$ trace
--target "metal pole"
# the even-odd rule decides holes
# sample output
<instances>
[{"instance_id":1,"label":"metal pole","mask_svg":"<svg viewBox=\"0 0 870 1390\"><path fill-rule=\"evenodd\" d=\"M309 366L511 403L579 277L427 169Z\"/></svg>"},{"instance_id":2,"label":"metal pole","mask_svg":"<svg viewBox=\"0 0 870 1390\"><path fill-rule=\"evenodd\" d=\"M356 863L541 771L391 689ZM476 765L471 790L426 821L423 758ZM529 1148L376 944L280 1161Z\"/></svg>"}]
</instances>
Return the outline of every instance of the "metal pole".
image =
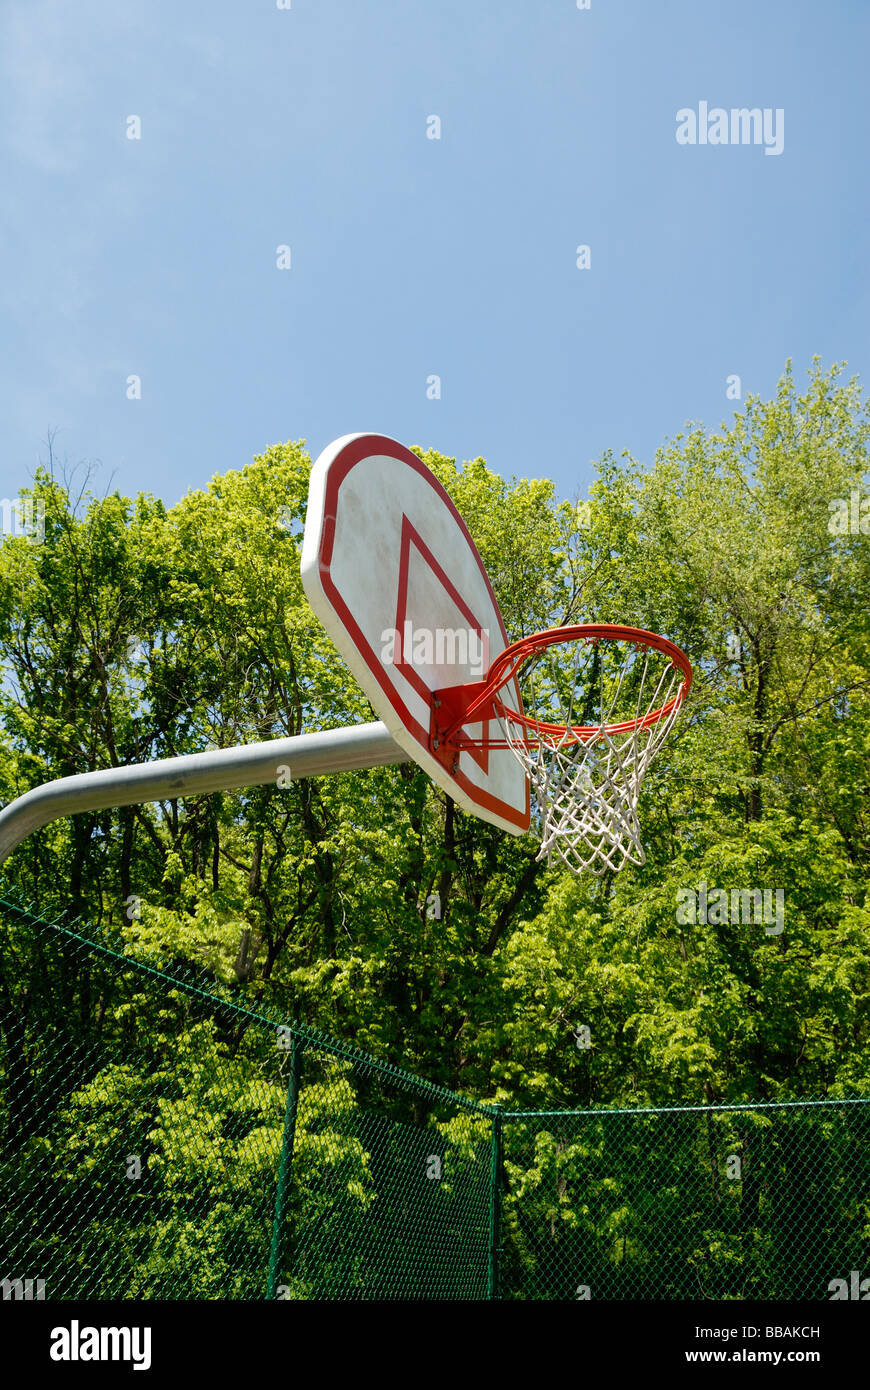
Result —
<instances>
[{"instance_id":1,"label":"metal pole","mask_svg":"<svg viewBox=\"0 0 870 1390\"><path fill-rule=\"evenodd\" d=\"M292 1041L281 1155L277 1182L266 1298L274 1301L284 1252L284 1233L291 1167L293 1154L300 1082L302 1055L305 1044L296 1038Z\"/></svg>"},{"instance_id":2,"label":"metal pole","mask_svg":"<svg viewBox=\"0 0 870 1390\"><path fill-rule=\"evenodd\" d=\"M382 721L247 745L60 778L44 784L20 796L0 812L0 863L35 830L58 818L82 812L204 794L279 781L280 777L291 780L407 761L409 756L393 739Z\"/></svg>"},{"instance_id":3,"label":"metal pole","mask_svg":"<svg viewBox=\"0 0 870 1390\"><path fill-rule=\"evenodd\" d=\"M502 1130L502 1106L495 1105L492 1126L490 1180L488 1283L487 1298L496 1301L499 1297L499 1258L500 1254L501 1210Z\"/></svg>"}]
</instances>

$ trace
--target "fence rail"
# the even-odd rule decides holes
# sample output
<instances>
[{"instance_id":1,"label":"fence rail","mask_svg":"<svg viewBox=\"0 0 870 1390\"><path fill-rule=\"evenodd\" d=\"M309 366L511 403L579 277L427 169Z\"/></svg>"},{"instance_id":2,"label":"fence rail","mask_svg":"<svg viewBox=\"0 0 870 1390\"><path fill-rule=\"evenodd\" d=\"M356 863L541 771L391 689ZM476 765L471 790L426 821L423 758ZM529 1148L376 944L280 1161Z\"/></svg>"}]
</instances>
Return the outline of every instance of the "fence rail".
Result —
<instances>
[{"instance_id":1,"label":"fence rail","mask_svg":"<svg viewBox=\"0 0 870 1390\"><path fill-rule=\"evenodd\" d=\"M672 1299L701 1298L830 1299L870 1274L870 1100L513 1113L464 1098L256 1005L241 991L130 953L123 943L43 920L22 904L0 902L0 1297L67 1299Z\"/></svg>"}]
</instances>

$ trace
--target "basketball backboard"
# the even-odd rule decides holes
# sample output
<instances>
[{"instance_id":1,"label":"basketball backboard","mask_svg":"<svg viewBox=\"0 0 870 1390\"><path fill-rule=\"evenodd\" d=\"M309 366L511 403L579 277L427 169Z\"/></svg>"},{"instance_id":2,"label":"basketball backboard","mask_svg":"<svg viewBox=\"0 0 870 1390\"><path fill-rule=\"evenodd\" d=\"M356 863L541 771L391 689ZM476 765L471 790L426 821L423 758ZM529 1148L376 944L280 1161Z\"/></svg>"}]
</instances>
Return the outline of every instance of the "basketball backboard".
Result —
<instances>
[{"instance_id":1,"label":"basketball backboard","mask_svg":"<svg viewBox=\"0 0 870 1390\"><path fill-rule=\"evenodd\" d=\"M491 661L509 644L504 625L484 563L457 508L435 475L405 446L380 434L351 434L334 441L320 454L312 469L301 565L302 581L311 606L393 738L462 808L514 834L523 834L530 825L529 781L510 749L472 749L460 751L451 767L436 757L431 743L432 692L483 679ZM470 735L484 730L470 725Z\"/></svg>"}]
</instances>

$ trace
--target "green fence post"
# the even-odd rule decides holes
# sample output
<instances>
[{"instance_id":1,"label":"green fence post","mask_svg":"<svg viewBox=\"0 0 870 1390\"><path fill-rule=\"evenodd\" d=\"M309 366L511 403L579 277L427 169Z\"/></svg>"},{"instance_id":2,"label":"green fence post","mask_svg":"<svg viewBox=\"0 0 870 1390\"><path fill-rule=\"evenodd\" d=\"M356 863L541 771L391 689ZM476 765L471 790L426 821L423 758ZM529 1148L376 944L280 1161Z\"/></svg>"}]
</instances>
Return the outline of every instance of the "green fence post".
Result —
<instances>
[{"instance_id":1,"label":"green fence post","mask_svg":"<svg viewBox=\"0 0 870 1390\"><path fill-rule=\"evenodd\" d=\"M492 1126L490 1185L489 1235L488 1286L487 1299L499 1299L499 1272L501 1209L502 1128L502 1106L495 1105Z\"/></svg>"},{"instance_id":2,"label":"green fence post","mask_svg":"<svg viewBox=\"0 0 870 1390\"><path fill-rule=\"evenodd\" d=\"M284 1250L284 1233L291 1167L293 1154L300 1082L302 1055L305 1043L295 1038L292 1042L281 1155L278 1174L273 1223L266 1299L274 1299Z\"/></svg>"}]
</instances>

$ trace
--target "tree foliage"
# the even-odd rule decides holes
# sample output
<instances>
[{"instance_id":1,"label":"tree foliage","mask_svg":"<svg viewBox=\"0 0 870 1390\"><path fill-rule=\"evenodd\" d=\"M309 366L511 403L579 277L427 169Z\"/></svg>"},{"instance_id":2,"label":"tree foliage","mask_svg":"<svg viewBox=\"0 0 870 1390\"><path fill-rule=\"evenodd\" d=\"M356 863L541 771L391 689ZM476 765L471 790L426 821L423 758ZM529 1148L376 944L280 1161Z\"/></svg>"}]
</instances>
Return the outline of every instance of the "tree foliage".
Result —
<instances>
[{"instance_id":1,"label":"tree foliage","mask_svg":"<svg viewBox=\"0 0 870 1390\"><path fill-rule=\"evenodd\" d=\"M694 426L663 446L650 465L605 455L586 506L558 500L548 480L501 480L480 458L462 466L431 451L420 455L454 496L489 569L512 638L561 621L616 621L660 631L689 652L696 680L678 730L651 773L641 801L647 864L602 881L581 881L537 861L533 837L513 838L466 816L412 764L227 794L76 816L38 832L5 865L6 883L50 917L68 913L100 926L120 926L130 947L165 962L186 961L292 1016L469 1094L517 1105L549 1106L865 1094L870 1087L868 825L870 537L830 531L831 503L867 486L868 411L859 384L815 363L802 393L788 367L772 400L755 399L717 432ZM32 490L45 506L45 540L8 537L0 547L2 793L7 800L53 777L366 720L372 711L307 606L298 572L310 463L301 443L280 444L168 509L152 497L89 496L77 505L50 470L40 470ZM679 892L707 888L784 890L784 929L775 935L755 921L678 921ZM23 938L0 972L4 1005L30 1026L26 970L37 968L36 947ZM58 1003L93 1023L101 1004L78 978L58 982ZM427 916L427 897L440 893L441 919ZM588 1027L591 1047L577 1047L579 1027Z\"/></svg>"}]
</instances>

